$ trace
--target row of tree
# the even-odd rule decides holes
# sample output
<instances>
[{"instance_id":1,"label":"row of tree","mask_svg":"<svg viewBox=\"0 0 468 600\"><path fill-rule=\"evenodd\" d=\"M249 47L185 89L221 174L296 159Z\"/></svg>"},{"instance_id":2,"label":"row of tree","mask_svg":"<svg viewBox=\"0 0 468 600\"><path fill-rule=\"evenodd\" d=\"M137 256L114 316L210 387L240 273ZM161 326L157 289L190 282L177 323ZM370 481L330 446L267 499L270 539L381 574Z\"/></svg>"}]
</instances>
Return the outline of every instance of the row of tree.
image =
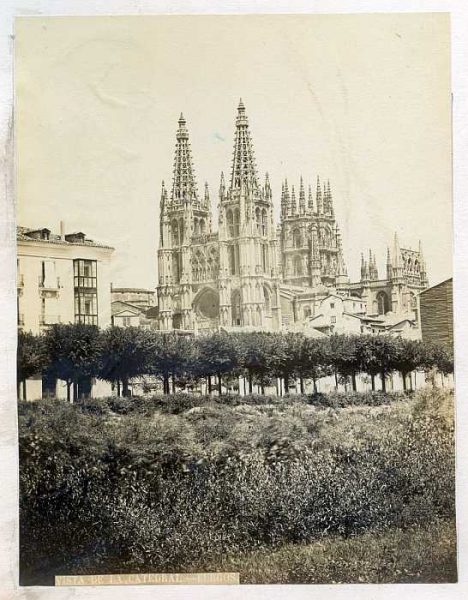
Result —
<instances>
[{"instance_id":1,"label":"row of tree","mask_svg":"<svg viewBox=\"0 0 468 600\"><path fill-rule=\"evenodd\" d=\"M69 324L52 326L42 337L20 331L18 343L18 384L23 383L23 399L26 399L26 380L41 373L44 381L56 382L57 378L66 382L68 399L88 393L91 379L98 378L115 384L119 394L129 395L129 383L138 377L151 376L161 379L165 395L171 393L171 382L186 386L204 379L210 394L215 380L221 394L223 378L245 376L251 394L254 382L263 391L276 378L282 378L286 392L292 381L299 381L303 393L305 381L312 381L316 392L318 379L335 374L342 381L350 381L356 391L356 377L363 372L369 376L374 390L376 376L380 377L385 392L388 374L400 372L406 390L409 374L416 370L428 371L436 369L443 373L453 372L453 354L448 350L432 344L386 336L352 335L335 335L325 338L313 339L298 333L229 333L221 332L195 337L152 331L134 327L123 328L111 327L102 331L91 325Z\"/></svg>"}]
</instances>

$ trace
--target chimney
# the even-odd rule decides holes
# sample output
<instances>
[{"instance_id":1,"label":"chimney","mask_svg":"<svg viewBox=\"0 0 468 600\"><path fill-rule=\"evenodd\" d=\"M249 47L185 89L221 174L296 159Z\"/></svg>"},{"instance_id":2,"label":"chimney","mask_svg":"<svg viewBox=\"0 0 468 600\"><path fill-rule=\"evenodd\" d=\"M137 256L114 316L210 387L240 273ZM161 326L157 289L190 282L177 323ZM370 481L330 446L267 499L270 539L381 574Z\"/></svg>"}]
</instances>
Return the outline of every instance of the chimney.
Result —
<instances>
[{"instance_id":1,"label":"chimney","mask_svg":"<svg viewBox=\"0 0 468 600\"><path fill-rule=\"evenodd\" d=\"M65 224L63 220L61 220L60 223L60 236L61 240L65 240Z\"/></svg>"}]
</instances>

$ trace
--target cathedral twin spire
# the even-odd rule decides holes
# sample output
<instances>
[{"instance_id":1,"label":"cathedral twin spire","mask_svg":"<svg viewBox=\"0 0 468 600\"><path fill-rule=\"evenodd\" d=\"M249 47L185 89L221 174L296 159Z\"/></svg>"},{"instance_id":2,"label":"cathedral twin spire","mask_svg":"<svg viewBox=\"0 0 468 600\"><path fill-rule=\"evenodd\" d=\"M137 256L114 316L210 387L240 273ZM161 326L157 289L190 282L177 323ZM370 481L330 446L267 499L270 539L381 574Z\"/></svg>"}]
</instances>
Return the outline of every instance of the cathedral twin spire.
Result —
<instances>
[{"instance_id":1,"label":"cathedral twin spire","mask_svg":"<svg viewBox=\"0 0 468 600\"><path fill-rule=\"evenodd\" d=\"M186 121L182 113L178 122L178 129L176 135L176 144L173 174L173 184L171 196L171 201L175 203L198 202L198 197L193 162Z\"/></svg>"},{"instance_id":2,"label":"cathedral twin spire","mask_svg":"<svg viewBox=\"0 0 468 600\"><path fill-rule=\"evenodd\" d=\"M258 189L258 180L256 164L247 116L246 117L245 107L241 99L238 106L235 135L234 150L231 174L231 184L230 189L233 190L239 189L244 186L253 189Z\"/></svg>"},{"instance_id":3,"label":"cathedral twin spire","mask_svg":"<svg viewBox=\"0 0 468 600\"><path fill-rule=\"evenodd\" d=\"M197 187L190 142L186 121L182 113L181 114L178 123L178 128L176 134L176 143L173 172L173 182L171 194L171 203L174 205L183 205L187 203L196 205L200 208L208 210L210 205L209 193L207 182L205 185L203 202L200 201ZM167 210L167 193L164 204Z\"/></svg>"},{"instance_id":4,"label":"cathedral twin spire","mask_svg":"<svg viewBox=\"0 0 468 600\"><path fill-rule=\"evenodd\" d=\"M252 141L244 105L241 98L237 111L235 138L231 174L230 191L239 190L244 187L254 190L259 189L257 170ZM183 204L187 203L200 204L196 181L188 130L184 116L181 113L178 123L173 173L173 182L171 194L171 204ZM265 185L265 195L271 199L271 189L268 174L266 174ZM203 208L209 209L209 196L206 183ZM221 173L220 194L224 195L226 187L223 173ZM164 206L167 210L167 199Z\"/></svg>"}]
</instances>

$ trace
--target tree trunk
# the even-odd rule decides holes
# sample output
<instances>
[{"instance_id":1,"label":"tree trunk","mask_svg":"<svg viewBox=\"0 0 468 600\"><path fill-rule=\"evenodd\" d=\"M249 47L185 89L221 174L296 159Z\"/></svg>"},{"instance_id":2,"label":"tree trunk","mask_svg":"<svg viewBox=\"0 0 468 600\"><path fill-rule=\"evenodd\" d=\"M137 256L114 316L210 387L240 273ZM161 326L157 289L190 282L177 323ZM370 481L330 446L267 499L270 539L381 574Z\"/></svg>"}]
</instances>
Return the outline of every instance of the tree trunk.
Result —
<instances>
[{"instance_id":1,"label":"tree trunk","mask_svg":"<svg viewBox=\"0 0 468 600\"><path fill-rule=\"evenodd\" d=\"M121 383L119 379L116 384L117 393L117 397L120 397L121 395Z\"/></svg>"},{"instance_id":2,"label":"tree trunk","mask_svg":"<svg viewBox=\"0 0 468 600\"><path fill-rule=\"evenodd\" d=\"M176 392L176 384L174 375L172 375L172 394L175 394Z\"/></svg>"},{"instance_id":3,"label":"tree trunk","mask_svg":"<svg viewBox=\"0 0 468 600\"><path fill-rule=\"evenodd\" d=\"M407 390L407 375L405 372L401 372L402 381L403 385L403 391L406 392Z\"/></svg>"},{"instance_id":4,"label":"tree trunk","mask_svg":"<svg viewBox=\"0 0 468 600\"><path fill-rule=\"evenodd\" d=\"M169 393L169 376L166 374L164 374L163 377L163 395L168 395Z\"/></svg>"},{"instance_id":5,"label":"tree trunk","mask_svg":"<svg viewBox=\"0 0 468 600\"><path fill-rule=\"evenodd\" d=\"M249 367L248 372L248 384L249 394L251 395L253 392L253 378L252 371Z\"/></svg>"},{"instance_id":6,"label":"tree trunk","mask_svg":"<svg viewBox=\"0 0 468 600\"><path fill-rule=\"evenodd\" d=\"M284 390L287 395L289 392L289 375L285 375L284 380Z\"/></svg>"},{"instance_id":7,"label":"tree trunk","mask_svg":"<svg viewBox=\"0 0 468 600\"><path fill-rule=\"evenodd\" d=\"M67 381L66 383L67 389L67 400L70 404L72 402L71 393L71 382Z\"/></svg>"},{"instance_id":8,"label":"tree trunk","mask_svg":"<svg viewBox=\"0 0 468 600\"><path fill-rule=\"evenodd\" d=\"M221 374L218 373L218 393L220 397L222 394L222 381Z\"/></svg>"},{"instance_id":9,"label":"tree trunk","mask_svg":"<svg viewBox=\"0 0 468 600\"><path fill-rule=\"evenodd\" d=\"M353 392L356 392L357 390L356 374L354 371L351 376L352 382L352 386Z\"/></svg>"},{"instance_id":10,"label":"tree trunk","mask_svg":"<svg viewBox=\"0 0 468 600\"><path fill-rule=\"evenodd\" d=\"M300 391L302 395L305 393L304 384L304 380L302 376L300 378Z\"/></svg>"},{"instance_id":11,"label":"tree trunk","mask_svg":"<svg viewBox=\"0 0 468 600\"><path fill-rule=\"evenodd\" d=\"M211 395L212 393L212 386L211 375L208 375L207 378L207 382L208 394Z\"/></svg>"},{"instance_id":12,"label":"tree trunk","mask_svg":"<svg viewBox=\"0 0 468 600\"><path fill-rule=\"evenodd\" d=\"M338 379L338 375L337 371L334 372L335 385L335 389L338 393L339 386Z\"/></svg>"},{"instance_id":13,"label":"tree trunk","mask_svg":"<svg viewBox=\"0 0 468 600\"><path fill-rule=\"evenodd\" d=\"M261 385L261 394L264 395L265 395L265 387L263 383Z\"/></svg>"},{"instance_id":14,"label":"tree trunk","mask_svg":"<svg viewBox=\"0 0 468 600\"><path fill-rule=\"evenodd\" d=\"M313 386L314 394L317 394L318 393L317 382L316 378L313 378Z\"/></svg>"},{"instance_id":15,"label":"tree trunk","mask_svg":"<svg viewBox=\"0 0 468 600\"><path fill-rule=\"evenodd\" d=\"M381 373L382 389L383 392L386 392L386 378L385 373L382 369Z\"/></svg>"},{"instance_id":16,"label":"tree trunk","mask_svg":"<svg viewBox=\"0 0 468 600\"><path fill-rule=\"evenodd\" d=\"M371 374L371 390L374 391L375 391L375 375L373 374Z\"/></svg>"},{"instance_id":17,"label":"tree trunk","mask_svg":"<svg viewBox=\"0 0 468 600\"><path fill-rule=\"evenodd\" d=\"M129 382L128 378L123 378L122 381L122 395L125 397L129 397Z\"/></svg>"},{"instance_id":18,"label":"tree trunk","mask_svg":"<svg viewBox=\"0 0 468 600\"><path fill-rule=\"evenodd\" d=\"M27 399L27 386L26 379L24 379L22 380L23 392L23 401L26 401Z\"/></svg>"}]
</instances>

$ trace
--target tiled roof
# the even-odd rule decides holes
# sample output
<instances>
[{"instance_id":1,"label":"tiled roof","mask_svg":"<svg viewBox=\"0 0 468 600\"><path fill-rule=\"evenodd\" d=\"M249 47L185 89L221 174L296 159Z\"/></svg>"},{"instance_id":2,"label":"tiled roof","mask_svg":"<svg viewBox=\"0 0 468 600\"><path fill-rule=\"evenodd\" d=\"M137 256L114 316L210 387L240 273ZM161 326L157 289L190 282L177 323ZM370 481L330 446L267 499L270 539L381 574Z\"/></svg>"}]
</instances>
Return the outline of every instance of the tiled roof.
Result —
<instances>
[{"instance_id":1,"label":"tiled roof","mask_svg":"<svg viewBox=\"0 0 468 600\"><path fill-rule=\"evenodd\" d=\"M72 246L83 246L96 247L114 250L114 248L108 245L99 243L89 239L86 239L82 242L74 241L72 242L64 240L60 235L50 233L49 239L35 238L31 237L28 233L37 232L42 230L45 228L39 229L35 229L19 226L17 228L17 241L28 242L38 242L49 244Z\"/></svg>"}]
</instances>

